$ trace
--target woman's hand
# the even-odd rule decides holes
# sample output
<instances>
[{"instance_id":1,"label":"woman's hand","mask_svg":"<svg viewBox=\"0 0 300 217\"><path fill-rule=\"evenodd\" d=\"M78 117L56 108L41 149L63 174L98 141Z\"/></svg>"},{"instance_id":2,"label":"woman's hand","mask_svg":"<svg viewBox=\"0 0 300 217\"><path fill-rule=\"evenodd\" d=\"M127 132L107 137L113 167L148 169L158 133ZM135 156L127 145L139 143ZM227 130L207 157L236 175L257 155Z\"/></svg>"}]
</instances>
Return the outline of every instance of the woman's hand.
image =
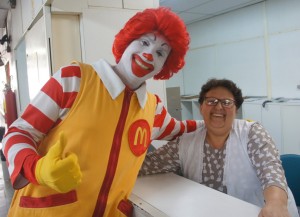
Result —
<instances>
[{"instance_id":1,"label":"woman's hand","mask_svg":"<svg viewBox=\"0 0 300 217\"><path fill-rule=\"evenodd\" d=\"M290 217L289 213L288 212L287 205L282 205L274 203L269 203L264 206L260 212L259 217Z\"/></svg>"},{"instance_id":2,"label":"woman's hand","mask_svg":"<svg viewBox=\"0 0 300 217\"><path fill-rule=\"evenodd\" d=\"M265 205L260 212L260 213L258 217L290 217L287 206L287 193L282 189L278 187L274 186L270 186L264 190Z\"/></svg>"}]
</instances>

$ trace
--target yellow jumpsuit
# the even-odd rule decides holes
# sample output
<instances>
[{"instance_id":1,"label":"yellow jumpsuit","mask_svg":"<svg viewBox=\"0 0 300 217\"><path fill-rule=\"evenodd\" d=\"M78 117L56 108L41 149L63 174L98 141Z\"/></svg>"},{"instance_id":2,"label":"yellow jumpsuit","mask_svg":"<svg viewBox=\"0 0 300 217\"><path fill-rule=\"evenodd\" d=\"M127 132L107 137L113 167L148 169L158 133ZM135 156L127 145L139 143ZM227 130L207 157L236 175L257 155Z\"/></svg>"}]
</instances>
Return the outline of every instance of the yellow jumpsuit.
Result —
<instances>
[{"instance_id":1,"label":"yellow jumpsuit","mask_svg":"<svg viewBox=\"0 0 300 217\"><path fill-rule=\"evenodd\" d=\"M9 217L51 217L58 216L87 217L106 216L110 217L131 216L132 206L127 200L135 182L139 170L145 156L145 152L149 144L151 131L154 120L156 105L156 97L148 92L147 101L145 107L141 109L135 92L125 89L117 98L113 100L98 75L90 65L80 64L82 74L80 88L77 97L66 118L57 126L50 131L39 146L39 154L45 155L47 151L58 139L59 132L64 131L67 139L67 145L64 153L72 152L77 154L83 176L81 186L70 192L61 194L47 187L30 184L16 192L12 201Z\"/></svg>"}]
</instances>

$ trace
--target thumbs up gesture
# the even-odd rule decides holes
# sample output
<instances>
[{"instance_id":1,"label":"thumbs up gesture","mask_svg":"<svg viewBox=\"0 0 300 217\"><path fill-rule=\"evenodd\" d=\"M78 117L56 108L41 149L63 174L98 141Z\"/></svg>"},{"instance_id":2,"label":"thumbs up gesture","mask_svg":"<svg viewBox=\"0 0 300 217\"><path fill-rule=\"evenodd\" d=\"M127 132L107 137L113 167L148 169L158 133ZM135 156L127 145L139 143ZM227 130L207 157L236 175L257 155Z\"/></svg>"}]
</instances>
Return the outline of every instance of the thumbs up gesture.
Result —
<instances>
[{"instance_id":1,"label":"thumbs up gesture","mask_svg":"<svg viewBox=\"0 0 300 217\"><path fill-rule=\"evenodd\" d=\"M73 153L68 154L64 157L62 153L66 145L66 139L63 133L60 133L58 142L51 147L46 155L37 161L35 172L35 176L39 184L47 186L59 192L64 193L69 191L75 188L79 185L81 181L82 175L78 161L77 155Z\"/></svg>"}]
</instances>

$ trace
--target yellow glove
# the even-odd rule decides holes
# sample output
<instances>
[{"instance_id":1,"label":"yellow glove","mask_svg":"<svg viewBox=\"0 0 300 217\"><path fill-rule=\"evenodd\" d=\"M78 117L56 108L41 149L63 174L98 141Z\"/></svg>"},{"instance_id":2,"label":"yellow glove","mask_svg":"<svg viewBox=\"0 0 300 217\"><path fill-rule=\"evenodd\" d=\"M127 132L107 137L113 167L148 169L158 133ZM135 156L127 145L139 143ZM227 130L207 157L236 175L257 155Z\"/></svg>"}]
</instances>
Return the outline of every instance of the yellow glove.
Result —
<instances>
[{"instance_id":1,"label":"yellow glove","mask_svg":"<svg viewBox=\"0 0 300 217\"><path fill-rule=\"evenodd\" d=\"M39 184L47 186L59 192L64 193L76 188L81 182L82 175L76 154L72 153L64 157L63 158L62 153L66 144L66 140L64 134L60 132L59 139L55 145L51 147L46 155L37 161L36 166L35 172L35 176Z\"/></svg>"}]
</instances>

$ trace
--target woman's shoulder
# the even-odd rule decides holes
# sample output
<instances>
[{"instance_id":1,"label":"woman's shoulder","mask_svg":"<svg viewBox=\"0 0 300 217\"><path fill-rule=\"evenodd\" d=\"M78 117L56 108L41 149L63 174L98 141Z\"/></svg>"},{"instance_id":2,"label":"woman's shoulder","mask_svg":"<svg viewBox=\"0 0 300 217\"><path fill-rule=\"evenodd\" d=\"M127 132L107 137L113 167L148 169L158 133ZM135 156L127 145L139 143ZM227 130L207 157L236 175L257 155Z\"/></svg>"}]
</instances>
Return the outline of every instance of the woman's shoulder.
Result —
<instances>
[{"instance_id":1,"label":"woman's shoulder","mask_svg":"<svg viewBox=\"0 0 300 217\"><path fill-rule=\"evenodd\" d=\"M250 127L254 124L258 124L258 122L253 120L243 119L235 119L233 122L232 128L235 129L242 129L246 127L247 128L252 128Z\"/></svg>"}]
</instances>

